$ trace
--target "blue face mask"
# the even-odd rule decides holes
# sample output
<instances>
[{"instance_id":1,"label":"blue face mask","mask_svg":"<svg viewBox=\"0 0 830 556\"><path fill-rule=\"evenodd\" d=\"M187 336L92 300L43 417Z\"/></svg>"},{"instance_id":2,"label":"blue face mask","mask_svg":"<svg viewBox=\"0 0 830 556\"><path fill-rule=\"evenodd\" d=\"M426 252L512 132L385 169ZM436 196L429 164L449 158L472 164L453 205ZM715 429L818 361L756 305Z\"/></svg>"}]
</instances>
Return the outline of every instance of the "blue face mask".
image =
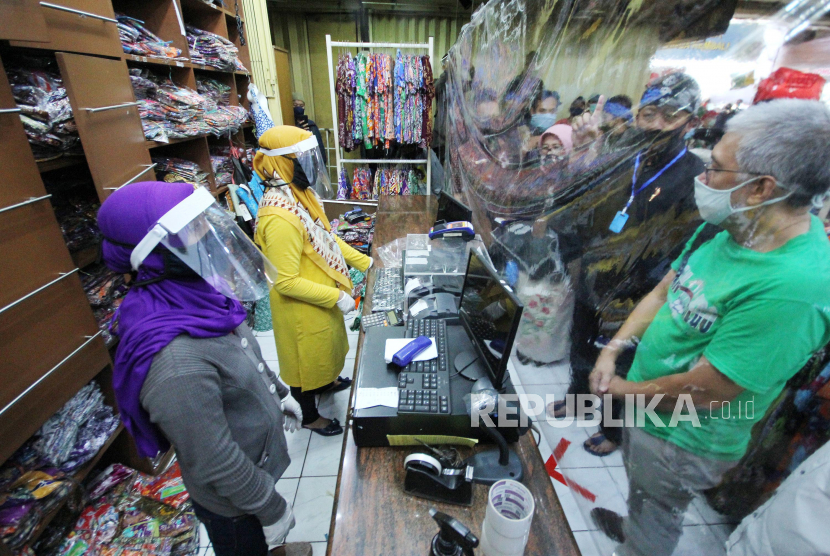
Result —
<instances>
[{"instance_id":1,"label":"blue face mask","mask_svg":"<svg viewBox=\"0 0 830 556\"><path fill-rule=\"evenodd\" d=\"M547 129L555 124L556 120L555 114L543 113L539 113L535 114L532 114L530 122L532 126L536 128Z\"/></svg>"}]
</instances>

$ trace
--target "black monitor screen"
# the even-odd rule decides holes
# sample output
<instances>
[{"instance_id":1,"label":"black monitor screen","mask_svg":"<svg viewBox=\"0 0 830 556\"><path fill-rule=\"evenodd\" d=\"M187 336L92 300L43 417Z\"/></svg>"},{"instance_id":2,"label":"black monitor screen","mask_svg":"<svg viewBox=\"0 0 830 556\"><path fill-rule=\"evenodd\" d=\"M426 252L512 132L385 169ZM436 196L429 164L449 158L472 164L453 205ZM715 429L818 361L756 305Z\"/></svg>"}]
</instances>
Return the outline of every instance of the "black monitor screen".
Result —
<instances>
[{"instance_id":1,"label":"black monitor screen","mask_svg":"<svg viewBox=\"0 0 830 556\"><path fill-rule=\"evenodd\" d=\"M472 211L466 206L451 196L442 191L438 197L438 209L436 217L436 222L446 222L471 221L472 215Z\"/></svg>"},{"instance_id":2,"label":"black monitor screen","mask_svg":"<svg viewBox=\"0 0 830 556\"><path fill-rule=\"evenodd\" d=\"M494 270L477 255L475 250L471 250L462 296L459 314L476 348L479 357L484 363L491 380L496 389L502 389L505 372L523 309L522 303L497 276Z\"/></svg>"}]
</instances>

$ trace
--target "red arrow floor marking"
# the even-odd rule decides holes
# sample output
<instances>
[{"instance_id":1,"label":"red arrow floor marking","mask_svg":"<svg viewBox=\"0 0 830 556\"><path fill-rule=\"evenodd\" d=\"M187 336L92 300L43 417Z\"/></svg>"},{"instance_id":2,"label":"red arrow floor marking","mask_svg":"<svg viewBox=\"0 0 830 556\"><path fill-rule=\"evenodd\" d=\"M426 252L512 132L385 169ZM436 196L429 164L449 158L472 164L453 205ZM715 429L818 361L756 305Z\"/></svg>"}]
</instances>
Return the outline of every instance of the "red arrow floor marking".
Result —
<instances>
[{"instance_id":1,"label":"red arrow floor marking","mask_svg":"<svg viewBox=\"0 0 830 556\"><path fill-rule=\"evenodd\" d=\"M578 493L586 499L593 503L596 501L596 495L572 480L567 480L561 472L557 470L558 462L561 459L571 443L571 442L564 438L561 438L555 450L545 463L545 467L550 477L554 478L571 489Z\"/></svg>"}]
</instances>

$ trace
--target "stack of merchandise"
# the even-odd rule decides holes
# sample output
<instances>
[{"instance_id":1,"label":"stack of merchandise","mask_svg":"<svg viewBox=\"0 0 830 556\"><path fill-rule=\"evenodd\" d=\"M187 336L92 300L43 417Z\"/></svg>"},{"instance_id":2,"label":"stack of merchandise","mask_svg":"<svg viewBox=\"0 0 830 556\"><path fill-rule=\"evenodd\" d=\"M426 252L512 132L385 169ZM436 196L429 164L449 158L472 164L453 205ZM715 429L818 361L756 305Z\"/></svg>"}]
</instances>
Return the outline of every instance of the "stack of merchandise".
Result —
<instances>
[{"instance_id":1,"label":"stack of merchandise","mask_svg":"<svg viewBox=\"0 0 830 556\"><path fill-rule=\"evenodd\" d=\"M83 287L93 311L94 315L108 347L114 343L114 338L109 329L110 324L118 308L129 290L129 286L125 283L123 275L112 272L104 264L99 264L81 273Z\"/></svg>"},{"instance_id":2,"label":"stack of merchandise","mask_svg":"<svg viewBox=\"0 0 830 556\"><path fill-rule=\"evenodd\" d=\"M65 198L54 198L53 207L67 246L70 252L76 252L100 243L101 235L97 225L96 217L100 204L97 200L75 196L70 196Z\"/></svg>"},{"instance_id":3,"label":"stack of merchandise","mask_svg":"<svg viewBox=\"0 0 830 556\"><path fill-rule=\"evenodd\" d=\"M199 81L199 87L209 93L204 95L186 87L178 86L169 79L158 76L146 69L131 68L130 77L139 106L139 111L146 138L160 142L167 142L171 139L177 139L210 134L221 135L225 133L238 131L248 118L248 114L244 107L225 105L223 103L230 100L230 88L212 80Z\"/></svg>"},{"instance_id":4,"label":"stack of merchandise","mask_svg":"<svg viewBox=\"0 0 830 556\"><path fill-rule=\"evenodd\" d=\"M375 171L366 166L355 166L353 180L350 185L345 172L341 171L338 186L337 199L366 200L377 199L381 195L411 195L424 194L426 190L425 176L422 170L413 166L379 165Z\"/></svg>"},{"instance_id":5,"label":"stack of merchandise","mask_svg":"<svg viewBox=\"0 0 830 556\"><path fill-rule=\"evenodd\" d=\"M197 90L200 94L213 100L218 106L226 106L230 104L231 98L231 87L217 80L209 78L203 78L196 77Z\"/></svg>"},{"instance_id":6,"label":"stack of merchandise","mask_svg":"<svg viewBox=\"0 0 830 556\"><path fill-rule=\"evenodd\" d=\"M435 95L434 81L429 56L402 55L399 49L395 58L385 54L372 54L361 52L356 55L347 53L340 56L337 67L336 88L338 107L338 131L340 143L347 151L354 150L362 144L368 149L376 147L390 148L392 140L402 144L416 144L425 149L432 143L432 121L430 116Z\"/></svg>"},{"instance_id":7,"label":"stack of merchandise","mask_svg":"<svg viewBox=\"0 0 830 556\"><path fill-rule=\"evenodd\" d=\"M375 222L375 215L371 215L371 220L368 221L351 224L342 217L331 221L331 225L332 229L341 239L352 247L365 254L367 253L372 242L373 238Z\"/></svg>"},{"instance_id":8,"label":"stack of merchandise","mask_svg":"<svg viewBox=\"0 0 830 556\"><path fill-rule=\"evenodd\" d=\"M89 504L81 513L72 530L53 554L61 556L188 556L197 553L199 548L199 525L182 480L179 466L177 462L168 471L157 477L148 476L120 464L110 465L87 485Z\"/></svg>"},{"instance_id":9,"label":"stack of merchandise","mask_svg":"<svg viewBox=\"0 0 830 556\"><path fill-rule=\"evenodd\" d=\"M227 39L213 33L187 25L187 39L190 51L191 61L196 64L208 66L224 71L236 71L247 72L247 70L238 59L238 48Z\"/></svg>"},{"instance_id":10,"label":"stack of merchandise","mask_svg":"<svg viewBox=\"0 0 830 556\"><path fill-rule=\"evenodd\" d=\"M210 189L208 178L209 174L201 169L197 163L179 158L169 157L153 156L152 161L157 165L155 169L156 175L161 181L173 183L178 182L189 183L196 187L201 186Z\"/></svg>"},{"instance_id":11,"label":"stack of merchandise","mask_svg":"<svg viewBox=\"0 0 830 556\"><path fill-rule=\"evenodd\" d=\"M43 518L64 501L71 493L75 484L71 474L94 457L118 427L118 418L109 406L104 405L103 395L94 380L82 389L42 426L38 433L15 453L0 469L0 538L9 547L27 553L28 548L24 546L34 533Z\"/></svg>"},{"instance_id":12,"label":"stack of merchandise","mask_svg":"<svg viewBox=\"0 0 830 556\"><path fill-rule=\"evenodd\" d=\"M217 188L229 184L233 181L234 166L230 155L230 147L212 146L210 150L211 162L215 178Z\"/></svg>"},{"instance_id":13,"label":"stack of merchandise","mask_svg":"<svg viewBox=\"0 0 830 556\"><path fill-rule=\"evenodd\" d=\"M7 65L7 72L16 104L21 109L20 118L36 159L40 161L54 159L64 155L79 155L83 154L71 105L54 60L39 58L22 57Z\"/></svg>"},{"instance_id":14,"label":"stack of merchandise","mask_svg":"<svg viewBox=\"0 0 830 556\"><path fill-rule=\"evenodd\" d=\"M185 61L188 59L182 56L181 50L162 40L146 28L143 21L120 14L116 14L117 24L120 39L125 53L141 56Z\"/></svg>"}]
</instances>

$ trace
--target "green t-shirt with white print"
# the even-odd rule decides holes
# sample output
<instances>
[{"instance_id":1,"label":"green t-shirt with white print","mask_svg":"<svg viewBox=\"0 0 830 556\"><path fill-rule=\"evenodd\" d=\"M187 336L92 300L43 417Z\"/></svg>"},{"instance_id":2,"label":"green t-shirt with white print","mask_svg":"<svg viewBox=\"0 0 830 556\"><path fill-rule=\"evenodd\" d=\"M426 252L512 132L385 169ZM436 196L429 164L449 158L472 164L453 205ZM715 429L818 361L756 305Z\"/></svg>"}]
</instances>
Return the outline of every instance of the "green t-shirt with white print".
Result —
<instances>
[{"instance_id":1,"label":"green t-shirt with white print","mask_svg":"<svg viewBox=\"0 0 830 556\"><path fill-rule=\"evenodd\" d=\"M720 233L693 252L686 266L670 286L667 300L642 338L627 380L639 382L689 371L703 354L718 371L746 390L728 404L713 404L711 409L696 409L701 427L684 420L669 428L671 413L656 412L666 427L658 427L645 415L645 431L701 456L721 460L736 460L742 457L748 445L752 426L760 419L791 377L806 363L814 352L830 341L830 242L819 219L813 216L810 230L769 253L760 253L737 244L726 231ZM676 272L685 254L691 247L701 227L672 266ZM690 414L687 406L682 414Z\"/></svg>"}]
</instances>

